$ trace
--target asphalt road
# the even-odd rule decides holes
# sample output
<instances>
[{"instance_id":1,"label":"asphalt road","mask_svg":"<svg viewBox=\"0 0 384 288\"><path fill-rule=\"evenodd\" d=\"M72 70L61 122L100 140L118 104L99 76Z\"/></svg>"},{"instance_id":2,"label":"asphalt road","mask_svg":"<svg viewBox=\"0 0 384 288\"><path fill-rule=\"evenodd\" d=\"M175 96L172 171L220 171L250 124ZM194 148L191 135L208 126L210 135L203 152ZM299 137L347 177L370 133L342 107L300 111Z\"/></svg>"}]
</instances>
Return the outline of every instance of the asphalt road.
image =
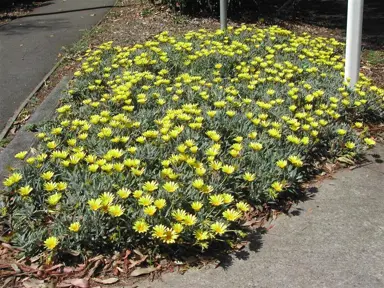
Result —
<instances>
[{"instance_id":1,"label":"asphalt road","mask_svg":"<svg viewBox=\"0 0 384 288\"><path fill-rule=\"evenodd\" d=\"M0 28L0 132L5 128L6 124L18 108L43 78L53 67L58 60L57 57L63 46L69 46L81 38L82 33L96 24L113 5L116 0L55 0L45 2L44 6L37 8L30 14L25 17L16 19Z\"/></svg>"}]
</instances>

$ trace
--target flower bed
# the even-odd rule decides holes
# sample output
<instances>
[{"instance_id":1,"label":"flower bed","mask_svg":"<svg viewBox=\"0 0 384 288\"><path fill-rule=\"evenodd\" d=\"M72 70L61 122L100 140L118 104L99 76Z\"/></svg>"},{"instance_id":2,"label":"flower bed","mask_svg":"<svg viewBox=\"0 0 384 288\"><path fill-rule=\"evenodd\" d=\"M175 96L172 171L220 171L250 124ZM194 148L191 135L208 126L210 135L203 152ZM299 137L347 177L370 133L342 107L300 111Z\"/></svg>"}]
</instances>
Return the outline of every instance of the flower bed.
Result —
<instances>
[{"instance_id":1,"label":"flower bed","mask_svg":"<svg viewBox=\"0 0 384 288\"><path fill-rule=\"evenodd\" d=\"M227 32L198 30L177 38L162 32L151 41L131 47L115 47L109 42L86 52L81 68L57 111L56 118L40 126L37 136L40 140L38 148L30 153L20 152L15 156L26 161L25 167L12 175L3 182L9 188L7 213L11 216L13 243L24 248L29 256L45 251L59 256L74 250L86 255L141 246L153 251L161 247L182 245L207 247L214 241L233 240L245 234L241 226L242 216L254 205L272 201L283 191L295 190L312 170L315 161L325 157L329 159L358 157L367 147L376 144L367 134L366 123L384 120L383 90L372 85L364 75L352 91L343 80L342 44L333 39L313 38L305 34L299 35L275 26L265 29L242 26L238 28L230 27Z\"/></svg>"}]
</instances>

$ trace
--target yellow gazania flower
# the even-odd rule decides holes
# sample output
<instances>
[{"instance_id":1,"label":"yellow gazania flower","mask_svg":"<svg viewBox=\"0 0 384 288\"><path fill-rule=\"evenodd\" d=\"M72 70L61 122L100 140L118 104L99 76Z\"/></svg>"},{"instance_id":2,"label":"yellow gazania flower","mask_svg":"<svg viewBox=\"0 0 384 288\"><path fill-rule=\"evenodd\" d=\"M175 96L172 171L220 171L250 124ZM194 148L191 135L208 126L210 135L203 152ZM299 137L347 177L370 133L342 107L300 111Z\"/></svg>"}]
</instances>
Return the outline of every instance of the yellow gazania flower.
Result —
<instances>
[{"instance_id":1,"label":"yellow gazania flower","mask_svg":"<svg viewBox=\"0 0 384 288\"><path fill-rule=\"evenodd\" d=\"M60 193L55 193L48 197L47 201L49 205L54 206L59 202L62 197L62 194Z\"/></svg>"},{"instance_id":2,"label":"yellow gazania flower","mask_svg":"<svg viewBox=\"0 0 384 288\"><path fill-rule=\"evenodd\" d=\"M131 154L135 154L137 150L137 148L133 146L129 147L128 146L127 151Z\"/></svg>"},{"instance_id":3,"label":"yellow gazania flower","mask_svg":"<svg viewBox=\"0 0 384 288\"><path fill-rule=\"evenodd\" d=\"M133 197L135 198L139 198L143 195L143 191L141 190L135 190L133 193Z\"/></svg>"},{"instance_id":4,"label":"yellow gazania flower","mask_svg":"<svg viewBox=\"0 0 384 288\"><path fill-rule=\"evenodd\" d=\"M240 212L236 210L232 209L228 209L226 210L222 213L222 214L225 219L229 221L235 221L241 217L242 216Z\"/></svg>"},{"instance_id":5,"label":"yellow gazania flower","mask_svg":"<svg viewBox=\"0 0 384 288\"><path fill-rule=\"evenodd\" d=\"M249 211L250 208L248 204L244 202L240 201L241 202L236 203L236 206L240 211L245 212Z\"/></svg>"},{"instance_id":6,"label":"yellow gazania flower","mask_svg":"<svg viewBox=\"0 0 384 288\"><path fill-rule=\"evenodd\" d=\"M293 156L289 156L288 159L293 165L297 167L301 167L303 166L303 162L298 156L292 155Z\"/></svg>"},{"instance_id":7,"label":"yellow gazania flower","mask_svg":"<svg viewBox=\"0 0 384 288\"><path fill-rule=\"evenodd\" d=\"M370 138L364 138L364 142L369 146L373 146L377 143L376 142L374 139Z\"/></svg>"},{"instance_id":8,"label":"yellow gazania flower","mask_svg":"<svg viewBox=\"0 0 384 288\"><path fill-rule=\"evenodd\" d=\"M234 138L234 141L238 143L241 143L243 141L243 137L239 136L238 136Z\"/></svg>"},{"instance_id":9,"label":"yellow gazania flower","mask_svg":"<svg viewBox=\"0 0 384 288\"><path fill-rule=\"evenodd\" d=\"M221 222L216 221L218 222L213 223L210 227L212 231L216 234L220 235L224 234L227 230L227 225Z\"/></svg>"},{"instance_id":10,"label":"yellow gazania flower","mask_svg":"<svg viewBox=\"0 0 384 288\"><path fill-rule=\"evenodd\" d=\"M218 161L214 161L210 163L210 166L213 170L218 171L222 168L222 162Z\"/></svg>"},{"instance_id":11,"label":"yellow gazania flower","mask_svg":"<svg viewBox=\"0 0 384 288\"><path fill-rule=\"evenodd\" d=\"M348 132L344 129L339 129L335 132L338 132L336 133L340 135L344 135Z\"/></svg>"},{"instance_id":12,"label":"yellow gazania flower","mask_svg":"<svg viewBox=\"0 0 384 288\"><path fill-rule=\"evenodd\" d=\"M113 169L118 172L122 172L123 171L125 167L123 163L117 163L113 164Z\"/></svg>"},{"instance_id":13,"label":"yellow gazania flower","mask_svg":"<svg viewBox=\"0 0 384 288\"><path fill-rule=\"evenodd\" d=\"M100 159L96 161L96 164L100 166L102 166L106 164L108 162L104 159Z\"/></svg>"},{"instance_id":14,"label":"yellow gazania flower","mask_svg":"<svg viewBox=\"0 0 384 288\"><path fill-rule=\"evenodd\" d=\"M192 186L197 189L199 189L203 188L204 184L204 183L203 179L199 178L197 179L192 182Z\"/></svg>"},{"instance_id":15,"label":"yellow gazania flower","mask_svg":"<svg viewBox=\"0 0 384 288\"><path fill-rule=\"evenodd\" d=\"M196 224L197 220L196 216L191 214L187 214L184 218L183 223L187 226L192 226Z\"/></svg>"},{"instance_id":16,"label":"yellow gazania flower","mask_svg":"<svg viewBox=\"0 0 384 288\"><path fill-rule=\"evenodd\" d=\"M243 175L243 179L246 181L251 182L255 180L256 179L256 175L249 172L247 172Z\"/></svg>"},{"instance_id":17,"label":"yellow gazania flower","mask_svg":"<svg viewBox=\"0 0 384 288\"><path fill-rule=\"evenodd\" d=\"M44 241L44 246L49 250L53 250L59 243L59 241L57 237L52 236L48 238Z\"/></svg>"},{"instance_id":18,"label":"yellow gazania flower","mask_svg":"<svg viewBox=\"0 0 384 288\"><path fill-rule=\"evenodd\" d=\"M203 167L199 167L195 169L195 173L199 176L203 176L206 172L206 169Z\"/></svg>"},{"instance_id":19,"label":"yellow gazania flower","mask_svg":"<svg viewBox=\"0 0 384 288\"><path fill-rule=\"evenodd\" d=\"M198 148L197 146L192 146L192 148L191 146L189 150L193 153L195 154L196 152L197 154Z\"/></svg>"},{"instance_id":20,"label":"yellow gazania flower","mask_svg":"<svg viewBox=\"0 0 384 288\"><path fill-rule=\"evenodd\" d=\"M44 183L44 190L48 192L50 192L56 189L57 185L57 183L51 181L49 182Z\"/></svg>"},{"instance_id":21,"label":"yellow gazania flower","mask_svg":"<svg viewBox=\"0 0 384 288\"><path fill-rule=\"evenodd\" d=\"M88 169L89 171L94 173L95 172L99 169L99 165L97 164L92 164L88 166Z\"/></svg>"},{"instance_id":22,"label":"yellow gazania flower","mask_svg":"<svg viewBox=\"0 0 384 288\"><path fill-rule=\"evenodd\" d=\"M239 156L240 152L240 151L232 149L233 150L230 150L229 154L233 157L235 158Z\"/></svg>"},{"instance_id":23,"label":"yellow gazania flower","mask_svg":"<svg viewBox=\"0 0 384 288\"><path fill-rule=\"evenodd\" d=\"M172 212L172 217L178 222L182 222L185 218L187 214L186 211L185 211L181 209L178 209Z\"/></svg>"},{"instance_id":24,"label":"yellow gazania flower","mask_svg":"<svg viewBox=\"0 0 384 288\"><path fill-rule=\"evenodd\" d=\"M213 118L217 113L217 111L208 111L206 112L209 117Z\"/></svg>"},{"instance_id":25,"label":"yellow gazania flower","mask_svg":"<svg viewBox=\"0 0 384 288\"><path fill-rule=\"evenodd\" d=\"M77 141L76 139L69 139L68 141L67 139L67 144L70 146L75 146Z\"/></svg>"},{"instance_id":26,"label":"yellow gazania flower","mask_svg":"<svg viewBox=\"0 0 384 288\"><path fill-rule=\"evenodd\" d=\"M58 182L56 186L56 188L58 191L62 191L68 188L66 187L68 186L66 182Z\"/></svg>"},{"instance_id":27,"label":"yellow gazania flower","mask_svg":"<svg viewBox=\"0 0 384 288\"><path fill-rule=\"evenodd\" d=\"M305 136L300 140L303 145L308 145L310 140L309 137Z\"/></svg>"},{"instance_id":28,"label":"yellow gazania flower","mask_svg":"<svg viewBox=\"0 0 384 288\"><path fill-rule=\"evenodd\" d=\"M180 234L183 230L184 229L183 225L179 223L176 223L172 225L172 229L178 234Z\"/></svg>"},{"instance_id":29,"label":"yellow gazania flower","mask_svg":"<svg viewBox=\"0 0 384 288\"><path fill-rule=\"evenodd\" d=\"M82 133L78 135L78 139L83 140L85 140L88 136L88 134L86 133Z\"/></svg>"},{"instance_id":30,"label":"yellow gazania flower","mask_svg":"<svg viewBox=\"0 0 384 288\"><path fill-rule=\"evenodd\" d=\"M232 110L228 110L230 111L226 111L226 115L227 115L231 118L236 115L236 112Z\"/></svg>"},{"instance_id":31,"label":"yellow gazania flower","mask_svg":"<svg viewBox=\"0 0 384 288\"><path fill-rule=\"evenodd\" d=\"M255 151L260 151L263 147L264 146L260 143L256 142L250 142L249 145L249 147Z\"/></svg>"},{"instance_id":32,"label":"yellow gazania flower","mask_svg":"<svg viewBox=\"0 0 384 288\"><path fill-rule=\"evenodd\" d=\"M268 133L269 135L274 138L279 139L281 138L281 133L279 132L280 131L274 128L270 129L269 128Z\"/></svg>"},{"instance_id":33,"label":"yellow gazania flower","mask_svg":"<svg viewBox=\"0 0 384 288\"><path fill-rule=\"evenodd\" d=\"M179 187L177 183L173 182L166 182L162 187L168 192L172 193L176 191Z\"/></svg>"},{"instance_id":34,"label":"yellow gazania flower","mask_svg":"<svg viewBox=\"0 0 384 288\"><path fill-rule=\"evenodd\" d=\"M214 141L216 142L220 140L221 136L215 131L208 131L207 130L206 135Z\"/></svg>"},{"instance_id":35,"label":"yellow gazania flower","mask_svg":"<svg viewBox=\"0 0 384 288\"><path fill-rule=\"evenodd\" d=\"M191 147L195 146L195 141L191 139L189 139L184 142L186 146Z\"/></svg>"},{"instance_id":36,"label":"yellow gazania flower","mask_svg":"<svg viewBox=\"0 0 384 288\"><path fill-rule=\"evenodd\" d=\"M314 138L315 137L317 136L319 132L317 130L313 130L312 132L311 130L311 134Z\"/></svg>"},{"instance_id":37,"label":"yellow gazania flower","mask_svg":"<svg viewBox=\"0 0 384 288\"><path fill-rule=\"evenodd\" d=\"M136 176L140 176L145 172L145 168L140 169L132 168L131 167L131 172Z\"/></svg>"},{"instance_id":38,"label":"yellow gazania flower","mask_svg":"<svg viewBox=\"0 0 384 288\"><path fill-rule=\"evenodd\" d=\"M99 198L101 201L101 205L105 207L110 205L113 201L114 199L114 195L112 193L108 192L104 192L103 194L99 196Z\"/></svg>"},{"instance_id":39,"label":"yellow gazania flower","mask_svg":"<svg viewBox=\"0 0 384 288\"><path fill-rule=\"evenodd\" d=\"M199 201L195 201L191 204L191 208L195 211L197 212L200 211L203 206L203 205L204 204Z\"/></svg>"},{"instance_id":40,"label":"yellow gazania flower","mask_svg":"<svg viewBox=\"0 0 384 288\"><path fill-rule=\"evenodd\" d=\"M56 141L51 141L49 142L48 142L46 146L47 146L47 148L51 149L55 149L57 147L57 143L54 142Z\"/></svg>"},{"instance_id":41,"label":"yellow gazania flower","mask_svg":"<svg viewBox=\"0 0 384 288\"><path fill-rule=\"evenodd\" d=\"M223 196L221 195L219 195L215 194L217 195L212 195L209 197L210 201L209 201L212 206L219 206L223 204L224 202Z\"/></svg>"},{"instance_id":42,"label":"yellow gazania flower","mask_svg":"<svg viewBox=\"0 0 384 288\"><path fill-rule=\"evenodd\" d=\"M36 159L35 157L28 157L30 158L26 159L26 162L31 165L35 163Z\"/></svg>"},{"instance_id":43,"label":"yellow gazania flower","mask_svg":"<svg viewBox=\"0 0 384 288\"><path fill-rule=\"evenodd\" d=\"M209 237L210 237L208 232L206 231L201 230L197 230L197 232L196 230L194 234L196 239L196 240L201 241L203 241L209 239Z\"/></svg>"},{"instance_id":44,"label":"yellow gazania flower","mask_svg":"<svg viewBox=\"0 0 384 288\"><path fill-rule=\"evenodd\" d=\"M39 133L35 136L39 139L42 139L47 136L46 135L45 133Z\"/></svg>"},{"instance_id":45,"label":"yellow gazania flower","mask_svg":"<svg viewBox=\"0 0 384 288\"><path fill-rule=\"evenodd\" d=\"M230 165L225 165L222 167L222 171L227 174L229 175L233 173L235 171L235 167Z\"/></svg>"},{"instance_id":46,"label":"yellow gazania flower","mask_svg":"<svg viewBox=\"0 0 384 288\"><path fill-rule=\"evenodd\" d=\"M119 204L115 205L113 205L109 206L108 211L109 214L114 217L119 217L124 213L125 209Z\"/></svg>"},{"instance_id":47,"label":"yellow gazania flower","mask_svg":"<svg viewBox=\"0 0 384 288\"><path fill-rule=\"evenodd\" d=\"M160 210L166 206L166 200L164 199L158 199L154 201L154 206L155 204L156 208Z\"/></svg>"},{"instance_id":48,"label":"yellow gazania flower","mask_svg":"<svg viewBox=\"0 0 384 288\"><path fill-rule=\"evenodd\" d=\"M144 233L148 231L149 229L149 225L143 220L138 220L134 223L133 228L133 230L137 232L138 233Z\"/></svg>"},{"instance_id":49,"label":"yellow gazania flower","mask_svg":"<svg viewBox=\"0 0 384 288\"><path fill-rule=\"evenodd\" d=\"M56 150L52 152L51 157L52 159L56 159L56 158L60 159L64 159L68 157L69 154L68 151L62 150L63 151L58 151Z\"/></svg>"},{"instance_id":50,"label":"yellow gazania flower","mask_svg":"<svg viewBox=\"0 0 384 288\"><path fill-rule=\"evenodd\" d=\"M130 190L125 188L122 188L118 190L117 193L120 198L124 199L128 198L131 193L131 191Z\"/></svg>"},{"instance_id":51,"label":"yellow gazania flower","mask_svg":"<svg viewBox=\"0 0 384 288\"><path fill-rule=\"evenodd\" d=\"M13 173L13 174L8 177L8 178L3 181L4 186L8 186L7 187L11 186L16 183L17 183L22 179L22 175L19 173Z\"/></svg>"},{"instance_id":52,"label":"yellow gazania flower","mask_svg":"<svg viewBox=\"0 0 384 288\"><path fill-rule=\"evenodd\" d=\"M224 204L229 204L233 202L234 201L234 197L230 194L226 193L222 193L224 194L221 194Z\"/></svg>"},{"instance_id":53,"label":"yellow gazania flower","mask_svg":"<svg viewBox=\"0 0 384 288\"><path fill-rule=\"evenodd\" d=\"M148 215L151 216L152 216L156 213L157 209L156 206L152 205L150 206L148 206L143 209L143 212Z\"/></svg>"},{"instance_id":54,"label":"yellow gazania flower","mask_svg":"<svg viewBox=\"0 0 384 288\"><path fill-rule=\"evenodd\" d=\"M14 157L17 159L23 160L26 156L28 152L29 151L22 151L16 154L15 155Z\"/></svg>"},{"instance_id":55,"label":"yellow gazania flower","mask_svg":"<svg viewBox=\"0 0 384 288\"><path fill-rule=\"evenodd\" d=\"M152 230L153 230L152 235L155 238L160 238L164 237L165 233L166 233L167 227L161 224L159 225L155 225Z\"/></svg>"},{"instance_id":56,"label":"yellow gazania flower","mask_svg":"<svg viewBox=\"0 0 384 288\"><path fill-rule=\"evenodd\" d=\"M288 162L285 160L278 160L276 163L276 164L279 168L283 169L287 166Z\"/></svg>"},{"instance_id":57,"label":"yellow gazania flower","mask_svg":"<svg viewBox=\"0 0 384 288\"><path fill-rule=\"evenodd\" d=\"M136 138L136 142L141 143L139 144L143 144L146 140L146 137L142 136L138 136L140 137Z\"/></svg>"},{"instance_id":58,"label":"yellow gazania flower","mask_svg":"<svg viewBox=\"0 0 384 288\"><path fill-rule=\"evenodd\" d=\"M284 186L283 184L277 181L276 181L272 183L271 187L277 192L281 192L283 190Z\"/></svg>"},{"instance_id":59,"label":"yellow gazania flower","mask_svg":"<svg viewBox=\"0 0 384 288\"><path fill-rule=\"evenodd\" d=\"M71 155L70 158L70 163L74 165L75 165L82 159L76 155Z\"/></svg>"},{"instance_id":60,"label":"yellow gazania flower","mask_svg":"<svg viewBox=\"0 0 384 288\"><path fill-rule=\"evenodd\" d=\"M152 204L154 200L150 195L146 195L141 197L138 199L138 204L142 206L148 206Z\"/></svg>"},{"instance_id":61,"label":"yellow gazania flower","mask_svg":"<svg viewBox=\"0 0 384 288\"><path fill-rule=\"evenodd\" d=\"M300 144L301 139L296 136L292 135L288 135L287 138L288 141L297 145Z\"/></svg>"},{"instance_id":62,"label":"yellow gazania flower","mask_svg":"<svg viewBox=\"0 0 384 288\"><path fill-rule=\"evenodd\" d=\"M175 243L175 242L179 236L173 229L169 228L167 228L167 229L164 236L162 238L163 242L170 244Z\"/></svg>"},{"instance_id":63,"label":"yellow gazania flower","mask_svg":"<svg viewBox=\"0 0 384 288\"><path fill-rule=\"evenodd\" d=\"M152 192L158 189L158 183L155 181L147 181L147 183L146 181L142 187L143 190L145 191Z\"/></svg>"},{"instance_id":64,"label":"yellow gazania flower","mask_svg":"<svg viewBox=\"0 0 384 288\"><path fill-rule=\"evenodd\" d=\"M363 123L359 122L355 122L355 124L354 124L356 128L362 128L363 127Z\"/></svg>"},{"instance_id":65,"label":"yellow gazania flower","mask_svg":"<svg viewBox=\"0 0 384 288\"><path fill-rule=\"evenodd\" d=\"M354 143L350 141L349 141L345 143L345 147L349 149L354 149L355 147L355 143Z\"/></svg>"},{"instance_id":66,"label":"yellow gazania flower","mask_svg":"<svg viewBox=\"0 0 384 288\"><path fill-rule=\"evenodd\" d=\"M72 222L68 228L69 230L73 232L77 232L79 231L81 226L80 222L73 222L73 224Z\"/></svg>"},{"instance_id":67,"label":"yellow gazania flower","mask_svg":"<svg viewBox=\"0 0 384 288\"><path fill-rule=\"evenodd\" d=\"M27 186L20 187L19 192L20 195L23 196L27 196L31 193L33 189L30 185L25 185Z\"/></svg>"},{"instance_id":68,"label":"yellow gazania flower","mask_svg":"<svg viewBox=\"0 0 384 288\"><path fill-rule=\"evenodd\" d=\"M108 173L112 171L113 169L113 164L107 163L109 164L102 165L101 168L102 170Z\"/></svg>"},{"instance_id":69,"label":"yellow gazania flower","mask_svg":"<svg viewBox=\"0 0 384 288\"><path fill-rule=\"evenodd\" d=\"M100 199L91 199L88 201L88 205L89 205L91 210L96 211L101 208L102 204L102 200Z\"/></svg>"}]
</instances>

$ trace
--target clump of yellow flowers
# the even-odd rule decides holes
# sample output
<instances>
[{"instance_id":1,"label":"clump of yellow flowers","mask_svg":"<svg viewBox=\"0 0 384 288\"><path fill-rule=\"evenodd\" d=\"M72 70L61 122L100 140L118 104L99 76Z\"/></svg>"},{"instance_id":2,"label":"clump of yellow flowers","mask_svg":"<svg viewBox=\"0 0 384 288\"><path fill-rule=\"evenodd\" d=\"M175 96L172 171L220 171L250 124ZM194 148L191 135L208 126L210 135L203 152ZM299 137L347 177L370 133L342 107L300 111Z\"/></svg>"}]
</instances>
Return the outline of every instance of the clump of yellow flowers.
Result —
<instances>
[{"instance_id":1,"label":"clump of yellow flowers","mask_svg":"<svg viewBox=\"0 0 384 288\"><path fill-rule=\"evenodd\" d=\"M343 79L344 60L341 56L343 45L334 39L314 38L307 34L298 35L276 26L263 29L245 25L235 28L230 26L226 32L201 30L189 32L180 38L163 32L150 41L130 47L113 46L111 41L86 52L69 90L57 111L57 117L41 126L37 135L41 142L36 150L17 153L15 157L27 163L2 183L9 188L11 214L15 236L12 240L32 255L43 249L60 251L76 250L81 252L119 249L144 245L149 248L165 245L198 245L204 248L217 239L233 239L242 234L241 222L251 205L273 200L283 191L296 188L320 157L336 158L341 156L354 159L375 142L367 133L366 123L384 119L384 90L375 86L363 75L352 90Z\"/></svg>"}]
</instances>

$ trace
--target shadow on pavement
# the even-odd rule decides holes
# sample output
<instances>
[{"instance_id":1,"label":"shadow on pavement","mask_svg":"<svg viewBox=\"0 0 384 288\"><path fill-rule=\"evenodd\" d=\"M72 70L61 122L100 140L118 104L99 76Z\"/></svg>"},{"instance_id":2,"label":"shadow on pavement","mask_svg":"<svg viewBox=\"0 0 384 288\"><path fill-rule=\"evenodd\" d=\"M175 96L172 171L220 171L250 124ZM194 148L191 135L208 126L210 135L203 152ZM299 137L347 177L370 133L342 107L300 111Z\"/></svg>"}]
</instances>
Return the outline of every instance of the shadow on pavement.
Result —
<instances>
[{"instance_id":1,"label":"shadow on pavement","mask_svg":"<svg viewBox=\"0 0 384 288\"><path fill-rule=\"evenodd\" d=\"M262 238L262 234L266 233L266 229L264 228L258 228L250 233L246 238L247 239L244 240L249 241L248 248L249 249L243 249L230 254L226 254L224 253L216 256L217 260L221 261L220 262L218 266L224 268L222 269L226 270L231 266L232 266L234 259L244 260L248 260L250 255L250 251L253 252L257 252L261 249L263 245Z\"/></svg>"},{"instance_id":2,"label":"shadow on pavement","mask_svg":"<svg viewBox=\"0 0 384 288\"><path fill-rule=\"evenodd\" d=\"M12 22L7 25L0 27L0 35L21 35L30 33L32 31L41 30L45 30L53 33L58 30L69 28L71 25L67 19L59 18L54 19L37 21L33 20L27 21L23 21L23 24L13 25Z\"/></svg>"},{"instance_id":3,"label":"shadow on pavement","mask_svg":"<svg viewBox=\"0 0 384 288\"><path fill-rule=\"evenodd\" d=\"M76 9L70 10L58 11L46 13L36 13L24 15L17 17L16 17L13 19L20 18L34 17L38 16L55 15L67 13L76 12L93 10L111 8L116 7L112 5L105 5L107 6L87 7L89 8ZM125 6L115 6L118 8L123 8L132 7L127 5Z\"/></svg>"}]
</instances>

